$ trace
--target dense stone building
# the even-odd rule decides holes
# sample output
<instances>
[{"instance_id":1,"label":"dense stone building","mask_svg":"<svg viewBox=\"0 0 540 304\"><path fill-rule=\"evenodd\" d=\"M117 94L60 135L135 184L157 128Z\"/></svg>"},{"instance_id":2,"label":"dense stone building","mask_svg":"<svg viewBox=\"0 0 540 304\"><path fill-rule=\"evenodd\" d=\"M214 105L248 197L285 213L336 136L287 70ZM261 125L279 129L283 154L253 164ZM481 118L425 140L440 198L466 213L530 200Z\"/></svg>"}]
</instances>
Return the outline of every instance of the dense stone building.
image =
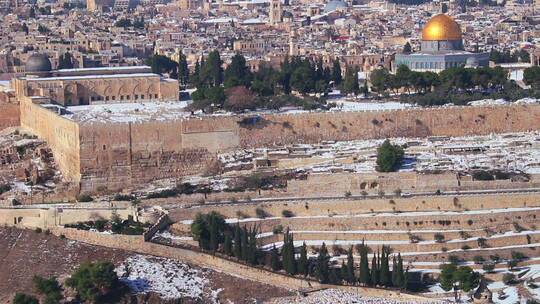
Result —
<instances>
[{"instance_id":1,"label":"dense stone building","mask_svg":"<svg viewBox=\"0 0 540 304\"><path fill-rule=\"evenodd\" d=\"M47 56L37 54L31 56L26 63L26 75L12 80L12 85L18 97L27 96L36 96L49 98L53 102L64 106L115 103L121 103L151 101L165 101L178 100L179 92L178 81L171 79L166 79L157 74L151 73L150 67L142 66L93 68L53 70Z\"/></svg>"},{"instance_id":2,"label":"dense stone building","mask_svg":"<svg viewBox=\"0 0 540 304\"><path fill-rule=\"evenodd\" d=\"M464 50L462 36L462 32L460 26L450 16L443 14L439 14L430 19L423 29L422 33L421 50L420 52L408 54L397 54L395 60L394 69L396 69L401 65L405 65L414 71L426 71L439 72L445 69L453 67L476 67L489 65L489 53L473 53Z\"/></svg>"}]
</instances>

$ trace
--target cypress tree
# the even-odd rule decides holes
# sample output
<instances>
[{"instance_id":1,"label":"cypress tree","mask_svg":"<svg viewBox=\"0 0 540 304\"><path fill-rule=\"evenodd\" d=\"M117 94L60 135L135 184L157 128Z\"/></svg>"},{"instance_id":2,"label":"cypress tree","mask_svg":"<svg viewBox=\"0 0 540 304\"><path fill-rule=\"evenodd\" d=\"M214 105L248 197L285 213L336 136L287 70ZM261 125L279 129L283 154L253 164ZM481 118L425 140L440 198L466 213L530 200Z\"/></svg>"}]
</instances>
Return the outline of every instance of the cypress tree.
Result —
<instances>
[{"instance_id":1,"label":"cypress tree","mask_svg":"<svg viewBox=\"0 0 540 304\"><path fill-rule=\"evenodd\" d=\"M252 265L256 265L257 263L257 247L256 238L257 232L256 227L254 227L250 229L249 233L249 237L248 246L249 246L248 253L248 262L252 264Z\"/></svg>"},{"instance_id":2,"label":"cypress tree","mask_svg":"<svg viewBox=\"0 0 540 304\"><path fill-rule=\"evenodd\" d=\"M289 273L290 269L290 265L291 263L289 257L290 257L288 252L289 250L289 228L287 228L284 234L283 239L283 244L281 252L283 267L284 271L288 273Z\"/></svg>"},{"instance_id":3,"label":"cypress tree","mask_svg":"<svg viewBox=\"0 0 540 304\"><path fill-rule=\"evenodd\" d=\"M387 287L391 285L391 279L389 269L388 254L388 249L384 246L383 245L381 256L380 277L380 285Z\"/></svg>"},{"instance_id":4,"label":"cypress tree","mask_svg":"<svg viewBox=\"0 0 540 304\"><path fill-rule=\"evenodd\" d=\"M284 235L284 239L282 252L283 262L283 267L285 271L289 274L293 275L296 274L296 263L295 258L294 239L288 228L287 229Z\"/></svg>"},{"instance_id":5,"label":"cypress tree","mask_svg":"<svg viewBox=\"0 0 540 304\"><path fill-rule=\"evenodd\" d=\"M327 283L329 278L329 263L328 265L329 260L328 251L324 242L323 243L320 249L319 254L317 258L316 275L316 277L320 283Z\"/></svg>"},{"instance_id":6,"label":"cypress tree","mask_svg":"<svg viewBox=\"0 0 540 304\"><path fill-rule=\"evenodd\" d=\"M234 235L234 255L237 259L241 259L242 257L241 237L241 231L239 225L237 224L235 228Z\"/></svg>"},{"instance_id":7,"label":"cypress tree","mask_svg":"<svg viewBox=\"0 0 540 304\"><path fill-rule=\"evenodd\" d=\"M308 274L307 263L307 250L305 241L300 249L300 255L298 263L298 273L300 273L304 275L306 275Z\"/></svg>"},{"instance_id":8,"label":"cypress tree","mask_svg":"<svg viewBox=\"0 0 540 304\"><path fill-rule=\"evenodd\" d=\"M407 268L404 273L403 284L403 288L406 289L408 288L408 283L409 277L408 272L408 268Z\"/></svg>"},{"instance_id":9,"label":"cypress tree","mask_svg":"<svg viewBox=\"0 0 540 304\"><path fill-rule=\"evenodd\" d=\"M401 288L404 288L405 280L405 276L403 270L403 261L401 257L400 253L398 253L397 265L397 269L396 282L394 282L394 286Z\"/></svg>"},{"instance_id":10,"label":"cypress tree","mask_svg":"<svg viewBox=\"0 0 540 304\"><path fill-rule=\"evenodd\" d=\"M393 286L400 286L397 284L399 279L398 276L399 276L398 271L399 273L398 268L396 260L396 256L394 255L393 257L392 266L391 281Z\"/></svg>"},{"instance_id":11,"label":"cypress tree","mask_svg":"<svg viewBox=\"0 0 540 304\"><path fill-rule=\"evenodd\" d=\"M332 267L329 272L329 282L332 284L337 285L341 283L341 279L339 275L340 274L338 270L336 268Z\"/></svg>"},{"instance_id":12,"label":"cypress tree","mask_svg":"<svg viewBox=\"0 0 540 304\"><path fill-rule=\"evenodd\" d=\"M340 275L341 279L348 283L348 267L346 265L344 260L343 260L341 265L340 272L341 272Z\"/></svg>"},{"instance_id":13,"label":"cypress tree","mask_svg":"<svg viewBox=\"0 0 540 304\"><path fill-rule=\"evenodd\" d=\"M275 243L271 251L271 266L272 270L276 271L280 270L281 266L280 264L278 251L275 245Z\"/></svg>"},{"instance_id":14,"label":"cypress tree","mask_svg":"<svg viewBox=\"0 0 540 304\"><path fill-rule=\"evenodd\" d=\"M364 286L369 284L371 283L369 270L367 253L368 255L368 247L364 245L364 241L359 249L360 258L360 276L359 280Z\"/></svg>"},{"instance_id":15,"label":"cypress tree","mask_svg":"<svg viewBox=\"0 0 540 304\"><path fill-rule=\"evenodd\" d=\"M230 235L226 233L224 241L223 250L225 254L231 256L232 254L232 240Z\"/></svg>"},{"instance_id":16,"label":"cypress tree","mask_svg":"<svg viewBox=\"0 0 540 304\"><path fill-rule=\"evenodd\" d=\"M379 283L379 272L377 259L377 255L375 254L373 254L371 269L371 285L373 286L377 286Z\"/></svg>"},{"instance_id":17,"label":"cypress tree","mask_svg":"<svg viewBox=\"0 0 540 304\"><path fill-rule=\"evenodd\" d=\"M244 226L242 230L241 237L241 258L242 260L247 261L249 256L248 233L246 226Z\"/></svg>"},{"instance_id":18,"label":"cypress tree","mask_svg":"<svg viewBox=\"0 0 540 304\"><path fill-rule=\"evenodd\" d=\"M343 278L350 284L355 284L356 282L356 280L354 270L353 250L351 245L348 251L347 258L347 276Z\"/></svg>"},{"instance_id":19,"label":"cypress tree","mask_svg":"<svg viewBox=\"0 0 540 304\"><path fill-rule=\"evenodd\" d=\"M333 62L332 75L332 80L334 81L335 85L335 86L339 86L341 84L342 80L342 72L339 59L335 59Z\"/></svg>"}]
</instances>

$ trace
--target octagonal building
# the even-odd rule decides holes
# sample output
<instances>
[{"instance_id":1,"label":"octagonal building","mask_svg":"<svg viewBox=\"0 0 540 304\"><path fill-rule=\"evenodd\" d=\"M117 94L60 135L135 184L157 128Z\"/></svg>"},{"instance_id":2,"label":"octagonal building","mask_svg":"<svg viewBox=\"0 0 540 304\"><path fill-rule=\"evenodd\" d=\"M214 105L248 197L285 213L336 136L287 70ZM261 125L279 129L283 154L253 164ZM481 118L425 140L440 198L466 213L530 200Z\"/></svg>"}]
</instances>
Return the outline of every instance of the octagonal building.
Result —
<instances>
[{"instance_id":1,"label":"octagonal building","mask_svg":"<svg viewBox=\"0 0 540 304\"><path fill-rule=\"evenodd\" d=\"M445 69L453 67L468 67L489 66L489 53L473 53L464 50L462 32L458 23L449 16L445 14L440 14L431 18L426 24L422 31L421 51L409 54L396 54L394 65L394 71L401 65L407 65L411 70L424 72L426 71L439 72Z\"/></svg>"}]
</instances>

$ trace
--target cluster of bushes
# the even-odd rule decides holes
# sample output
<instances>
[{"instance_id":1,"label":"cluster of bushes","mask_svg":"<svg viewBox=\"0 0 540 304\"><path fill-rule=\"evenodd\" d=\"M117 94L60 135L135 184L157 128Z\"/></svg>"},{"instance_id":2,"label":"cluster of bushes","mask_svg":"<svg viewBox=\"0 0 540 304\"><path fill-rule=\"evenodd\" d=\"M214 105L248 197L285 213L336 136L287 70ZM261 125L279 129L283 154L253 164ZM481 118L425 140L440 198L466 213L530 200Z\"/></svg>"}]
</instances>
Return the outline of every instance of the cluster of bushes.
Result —
<instances>
[{"instance_id":1,"label":"cluster of bushes","mask_svg":"<svg viewBox=\"0 0 540 304\"><path fill-rule=\"evenodd\" d=\"M105 232L103 231L109 230L116 234L133 235L139 235L143 234L145 228L149 226L149 224L145 224L138 222L134 221L132 216L129 216L127 220L123 220L116 216L110 221L102 219L92 221L80 222L73 224L69 224L63 225L67 228L74 228L80 230L89 230L94 229L100 232Z\"/></svg>"},{"instance_id":2,"label":"cluster of bushes","mask_svg":"<svg viewBox=\"0 0 540 304\"><path fill-rule=\"evenodd\" d=\"M208 189L206 188L198 187L189 183L183 183L178 185L171 189L166 189L156 192L149 193L146 197L149 199L162 198L174 197L183 194L189 195L195 193L207 193Z\"/></svg>"},{"instance_id":3,"label":"cluster of bushes","mask_svg":"<svg viewBox=\"0 0 540 304\"><path fill-rule=\"evenodd\" d=\"M81 194L76 197L76 200L79 202L92 202L93 200L92 196L91 196L87 194Z\"/></svg>"},{"instance_id":4,"label":"cluster of bushes","mask_svg":"<svg viewBox=\"0 0 540 304\"><path fill-rule=\"evenodd\" d=\"M331 82L338 87L342 81L340 61L335 61L332 68L324 67L322 60L315 61L298 57L285 58L279 70L262 65L256 73L252 73L247 65L244 57L240 54L233 56L230 63L224 71L222 67L223 63L219 51L213 51L206 57L196 63L193 73L186 75L192 85L198 89L191 95L194 101L190 108L198 109L222 108L233 111L251 110L258 108L275 109L285 106L301 106L305 109L324 108L325 100L310 97L300 98L289 95L294 90L304 95L312 93L325 93L329 90ZM354 68L349 68L343 86L343 91L356 93L360 91Z\"/></svg>"},{"instance_id":5,"label":"cluster of bushes","mask_svg":"<svg viewBox=\"0 0 540 304\"><path fill-rule=\"evenodd\" d=\"M402 101L426 106L439 105L450 103L463 105L470 101L491 98L495 99L502 98L508 100L515 100L526 97L535 97L540 96L540 92L536 89L530 90L524 90L512 82L508 81L505 71L499 67L491 68L487 67L479 68L470 68L458 67L446 69L439 74L431 72L414 72L402 64L394 75L387 70L383 69L375 70L371 75L372 90L381 93L393 92L397 94L401 88L409 92L415 92L419 94L405 94L400 96ZM525 71L528 77L524 76L525 82L534 86L540 82L540 74L531 68Z\"/></svg>"},{"instance_id":6,"label":"cluster of bushes","mask_svg":"<svg viewBox=\"0 0 540 304\"><path fill-rule=\"evenodd\" d=\"M382 172L392 172L398 170L402 162L404 155L404 151L401 146L392 144L389 140L385 140L382 145L378 147L377 152L377 161L376 159L377 167L377 171Z\"/></svg>"},{"instance_id":7,"label":"cluster of bushes","mask_svg":"<svg viewBox=\"0 0 540 304\"><path fill-rule=\"evenodd\" d=\"M0 184L0 195L11 190L11 185L7 184Z\"/></svg>"},{"instance_id":8,"label":"cluster of bushes","mask_svg":"<svg viewBox=\"0 0 540 304\"><path fill-rule=\"evenodd\" d=\"M118 300L128 291L127 287L121 284L114 269L114 265L111 262L103 262L87 263L81 264L77 270L65 281L65 285L75 291L76 300L79 302L90 303L118 303ZM33 283L36 293L43 297L45 304L58 304L64 299L63 292L63 288L55 277L45 278L38 276L34 276ZM39 304L39 300L35 297L24 293L16 293L12 303L17 304Z\"/></svg>"}]
</instances>

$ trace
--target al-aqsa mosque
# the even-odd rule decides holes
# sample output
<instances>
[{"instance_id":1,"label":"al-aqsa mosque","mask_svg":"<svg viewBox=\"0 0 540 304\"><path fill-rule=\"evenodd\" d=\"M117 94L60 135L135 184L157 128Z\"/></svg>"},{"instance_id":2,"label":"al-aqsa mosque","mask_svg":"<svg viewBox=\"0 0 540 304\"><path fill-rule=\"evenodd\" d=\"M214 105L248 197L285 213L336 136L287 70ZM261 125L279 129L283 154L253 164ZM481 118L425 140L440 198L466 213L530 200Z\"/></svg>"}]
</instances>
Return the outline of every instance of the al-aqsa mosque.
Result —
<instances>
[{"instance_id":1,"label":"al-aqsa mosque","mask_svg":"<svg viewBox=\"0 0 540 304\"><path fill-rule=\"evenodd\" d=\"M401 65L405 65L414 71L426 71L439 72L445 69L453 67L471 67L488 66L489 62L489 53L473 53L464 50L462 33L459 24L449 16L445 14L438 14L430 19L426 24L422 32L421 51L409 54L397 54L395 60L394 69L396 69Z\"/></svg>"}]
</instances>

